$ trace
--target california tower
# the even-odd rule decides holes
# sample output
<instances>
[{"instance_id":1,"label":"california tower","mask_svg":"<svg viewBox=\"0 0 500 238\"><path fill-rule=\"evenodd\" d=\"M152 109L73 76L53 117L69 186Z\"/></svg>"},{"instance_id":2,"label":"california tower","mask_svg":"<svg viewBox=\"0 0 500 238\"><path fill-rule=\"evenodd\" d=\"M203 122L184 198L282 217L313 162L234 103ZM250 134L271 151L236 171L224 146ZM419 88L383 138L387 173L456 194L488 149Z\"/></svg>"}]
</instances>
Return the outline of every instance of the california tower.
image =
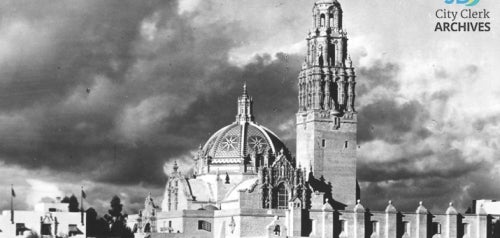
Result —
<instances>
[{"instance_id":1,"label":"california tower","mask_svg":"<svg viewBox=\"0 0 500 238\"><path fill-rule=\"evenodd\" d=\"M313 176L317 179L324 179L326 183L331 183L333 199L345 205L354 205L356 201L356 153L357 145L356 138L357 116L354 108L355 92L355 75L351 60L347 53L347 38L346 33L342 28L342 10L340 4L335 0L319 0L313 7L312 29L310 29L307 38L307 54L298 78L299 93L298 97L299 105L297 116L297 162L303 166L312 170Z\"/></svg>"}]
</instances>

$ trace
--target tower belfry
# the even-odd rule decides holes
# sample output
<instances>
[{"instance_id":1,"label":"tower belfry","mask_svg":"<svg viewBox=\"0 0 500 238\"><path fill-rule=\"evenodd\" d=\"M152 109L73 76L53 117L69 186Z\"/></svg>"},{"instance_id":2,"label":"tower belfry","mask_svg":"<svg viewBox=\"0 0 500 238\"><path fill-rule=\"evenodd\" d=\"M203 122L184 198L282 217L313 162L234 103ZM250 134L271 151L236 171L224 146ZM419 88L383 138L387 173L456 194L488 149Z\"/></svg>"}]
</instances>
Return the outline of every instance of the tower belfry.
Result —
<instances>
[{"instance_id":1,"label":"tower belfry","mask_svg":"<svg viewBox=\"0 0 500 238\"><path fill-rule=\"evenodd\" d=\"M347 52L347 34L342 28L342 9L337 0L318 0L313 7L312 27L306 37L307 45L307 54L298 78L298 100L299 104L297 116L297 162L301 164L311 164L313 175L316 178L324 177L326 182L332 183L332 196L336 201L346 205L354 205L356 201L356 150L357 146L356 137L357 116L354 108L355 92L355 75L351 60Z\"/></svg>"}]
</instances>

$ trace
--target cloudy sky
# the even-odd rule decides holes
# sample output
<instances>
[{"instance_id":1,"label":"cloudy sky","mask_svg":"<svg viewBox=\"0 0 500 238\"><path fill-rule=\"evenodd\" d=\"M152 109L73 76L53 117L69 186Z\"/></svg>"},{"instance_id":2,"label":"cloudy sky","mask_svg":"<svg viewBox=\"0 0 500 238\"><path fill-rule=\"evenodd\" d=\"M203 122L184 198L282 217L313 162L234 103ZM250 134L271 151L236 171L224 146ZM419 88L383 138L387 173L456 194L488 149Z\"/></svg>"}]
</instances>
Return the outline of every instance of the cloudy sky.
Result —
<instances>
[{"instance_id":1,"label":"cloudy sky","mask_svg":"<svg viewBox=\"0 0 500 238\"><path fill-rule=\"evenodd\" d=\"M310 26L313 0L265 0L93 1L43 1L12 0L0 2L0 182L0 209L9 209L10 184L14 184L17 195L15 202L18 209L29 209L42 198L78 194L82 184L88 195L85 206L92 206L103 212L109 205L110 198L117 193L122 199L129 214L138 210L148 192L161 199L166 179L163 168L169 171L174 160L178 160L183 171L188 170L192 153L221 127L233 121L236 110L236 99L245 80L254 99L257 121L275 131L294 152L294 114L296 110L296 79L305 50L305 35ZM429 209L443 210L451 200L462 210L469 206L471 199L487 198L500 199L500 140L500 81L497 75L500 62L499 5L490 0L483 0L474 8L491 10L491 32L453 33L433 32L436 23L435 10L444 8L458 10L461 6L447 6L440 0L375 0L343 0L345 27L350 39L349 46L358 77L357 100L359 141L358 176L362 190L362 203L374 210L382 210L390 198L399 209L413 211L421 199Z\"/></svg>"}]
</instances>

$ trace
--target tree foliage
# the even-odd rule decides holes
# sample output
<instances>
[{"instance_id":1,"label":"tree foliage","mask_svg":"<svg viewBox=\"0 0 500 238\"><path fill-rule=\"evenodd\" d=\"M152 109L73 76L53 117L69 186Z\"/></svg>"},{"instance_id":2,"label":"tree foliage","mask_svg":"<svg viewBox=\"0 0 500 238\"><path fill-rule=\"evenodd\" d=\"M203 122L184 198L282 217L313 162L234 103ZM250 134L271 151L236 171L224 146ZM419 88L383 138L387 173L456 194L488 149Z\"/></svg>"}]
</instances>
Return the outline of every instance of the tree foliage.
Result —
<instances>
[{"instance_id":1,"label":"tree foliage","mask_svg":"<svg viewBox=\"0 0 500 238\"><path fill-rule=\"evenodd\" d=\"M133 232L126 225L128 216L126 214L122 214L123 206L119 197L115 195L110 201L110 205L111 209L108 210L108 214L106 214L102 217L99 217L98 214L94 208L87 209L86 214L86 231L87 236L94 237L110 237L129 238L133 238L134 236Z\"/></svg>"},{"instance_id":2,"label":"tree foliage","mask_svg":"<svg viewBox=\"0 0 500 238\"><path fill-rule=\"evenodd\" d=\"M69 203L70 201L69 197L67 196L65 196L61 201L61 203Z\"/></svg>"},{"instance_id":3,"label":"tree foliage","mask_svg":"<svg viewBox=\"0 0 500 238\"><path fill-rule=\"evenodd\" d=\"M69 199L69 205L68 205L70 213L71 212L78 212L80 211L79 207L79 203L78 200L75 195L72 195Z\"/></svg>"},{"instance_id":4,"label":"tree foliage","mask_svg":"<svg viewBox=\"0 0 500 238\"><path fill-rule=\"evenodd\" d=\"M104 237L108 236L110 232L108 224L108 222L104 219L98 216L98 214L94 208L88 208L86 212L86 232L87 236L92 237Z\"/></svg>"},{"instance_id":5,"label":"tree foliage","mask_svg":"<svg viewBox=\"0 0 500 238\"><path fill-rule=\"evenodd\" d=\"M119 197L115 195L110 201L110 205L111 209L108 211L109 215L105 216L105 220L106 219L110 225L110 235L123 238L133 238L134 236L133 232L126 226L126 222L128 217L126 214L122 214L123 206Z\"/></svg>"},{"instance_id":6,"label":"tree foliage","mask_svg":"<svg viewBox=\"0 0 500 238\"><path fill-rule=\"evenodd\" d=\"M112 199L110 203L111 209L107 211L111 216L112 217L117 217L121 216L121 211L122 213L123 206L120 199L116 194Z\"/></svg>"}]
</instances>

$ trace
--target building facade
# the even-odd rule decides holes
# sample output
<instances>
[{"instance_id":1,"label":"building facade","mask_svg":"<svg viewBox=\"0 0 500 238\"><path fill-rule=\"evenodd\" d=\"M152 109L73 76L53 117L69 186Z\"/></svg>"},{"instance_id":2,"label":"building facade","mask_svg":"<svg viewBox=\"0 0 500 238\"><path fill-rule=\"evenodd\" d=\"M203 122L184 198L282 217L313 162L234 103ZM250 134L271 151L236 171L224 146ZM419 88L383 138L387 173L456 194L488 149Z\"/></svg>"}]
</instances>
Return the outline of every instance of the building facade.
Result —
<instances>
[{"instance_id":1,"label":"building facade","mask_svg":"<svg viewBox=\"0 0 500 238\"><path fill-rule=\"evenodd\" d=\"M83 221L85 221L85 213L75 212L69 212L68 203L62 203L58 200L53 202L45 202L36 204L34 211L16 210L13 211L9 210L4 211L0 216L0 238L31 237L30 235L35 234L39 237L53 238L58 237L69 237L82 238L86 237L86 227Z\"/></svg>"},{"instance_id":2,"label":"building facade","mask_svg":"<svg viewBox=\"0 0 500 238\"><path fill-rule=\"evenodd\" d=\"M460 214L451 203L444 214L433 214L421 203L416 205L414 211L401 212L389 201L384 211L369 211L360 203L356 177L357 115L354 107L356 78L355 72L347 50L347 34L342 28L343 11L337 0L318 0L312 8L312 26L306 37L307 47L306 57L298 78L298 111L296 115L297 154L295 159L278 136L257 122L253 113L253 100L247 91L246 84L237 102L238 107L235 121L214 133L200 149L194 159L193 176L186 176L175 163L169 176L160 208L156 206L150 196L146 197L145 208L139 215L129 216L128 225L136 231L136 237L280 237L419 238L483 238L492 237L493 218L480 206L475 214Z\"/></svg>"}]
</instances>

